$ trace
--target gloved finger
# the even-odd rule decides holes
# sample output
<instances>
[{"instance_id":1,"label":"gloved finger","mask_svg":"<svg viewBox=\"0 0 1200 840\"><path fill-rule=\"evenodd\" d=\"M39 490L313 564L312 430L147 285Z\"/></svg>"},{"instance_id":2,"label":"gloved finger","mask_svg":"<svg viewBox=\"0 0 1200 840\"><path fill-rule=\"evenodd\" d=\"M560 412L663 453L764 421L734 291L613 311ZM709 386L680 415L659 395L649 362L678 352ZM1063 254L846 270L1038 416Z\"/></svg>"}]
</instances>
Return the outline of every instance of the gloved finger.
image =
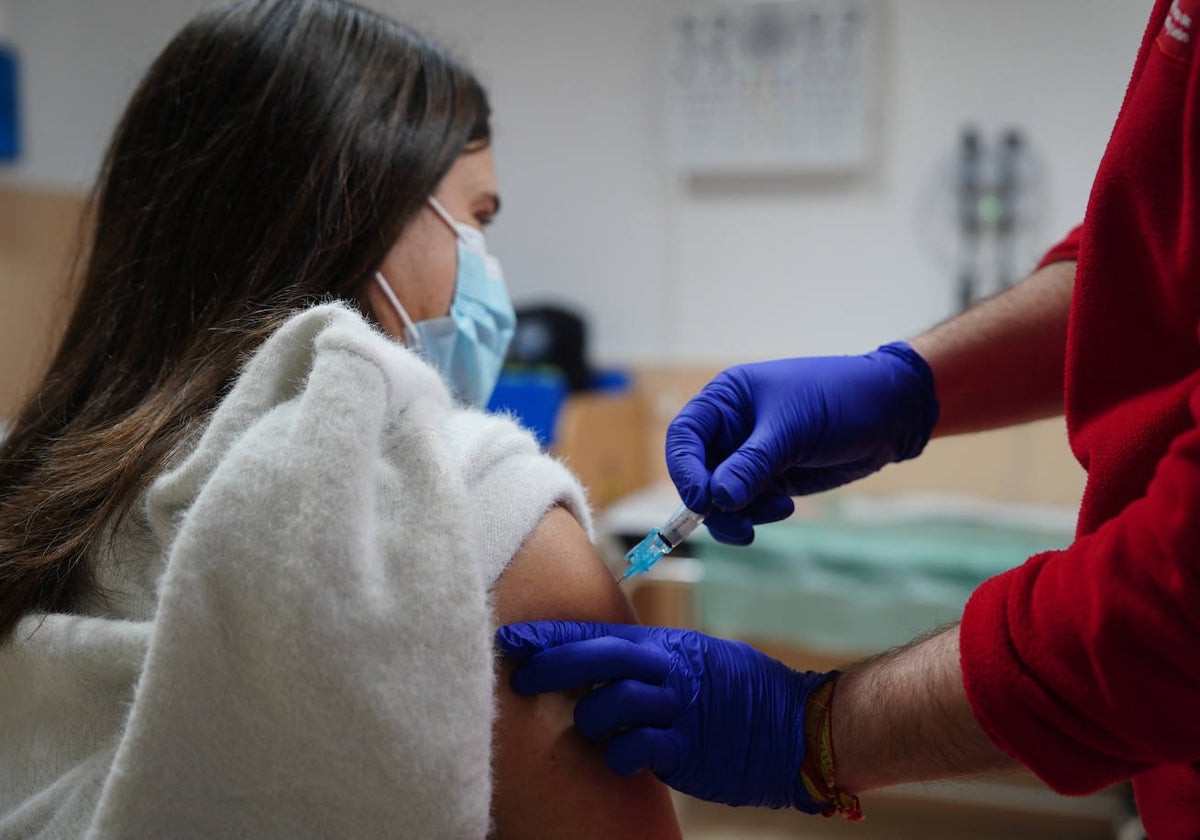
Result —
<instances>
[{"instance_id":1,"label":"gloved finger","mask_svg":"<svg viewBox=\"0 0 1200 840\"><path fill-rule=\"evenodd\" d=\"M619 680L602 686L579 700L575 705L574 720L577 728L587 740L597 741L611 736L626 728L647 726L668 727L674 723L679 714L680 698L677 692L668 686L652 685L632 680Z\"/></svg>"},{"instance_id":2,"label":"gloved finger","mask_svg":"<svg viewBox=\"0 0 1200 840\"><path fill-rule=\"evenodd\" d=\"M711 506L711 495L709 490L710 472L707 466L707 446L697 429L687 418L677 417L668 428L665 449L668 472L684 503L692 511L707 511Z\"/></svg>"},{"instance_id":3,"label":"gloved finger","mask_svg":"<svg viewBox=\"0 0 1200 840\"><path fill-rule=\"evenodd\" d=\"M615 637L601 637L567 644L549 649L535 655L518 667L510 681L516 693L525 694L567 690L620 679L632 679L654 684L664 683L671 664L671 656L665 649L652 645L640 645Z\"/></svg>"},{"instance_id":4,"label":"gloved finger","mask_svg":"<svg viewBox=\"0 0 1200 840\"><path fill-rule=\"evenodd\" d=\"M645 727L628 730L616 736L607 743L604 750L605 761L611 770L619 776L629 776L643 769L649 769L661 778L669 777L677 771L681 760L680 748L671 730Z\"/></svg>"},{"instance_id":5,"label":"gloved finger","mask_svg":"<svg viewBox=\"0 0 1200 840\"><path fill-rule=\"evenodd\" d=\"M874 470L864 469L855 464L850 467L833 467L796 470L788 474L788 489L795 495L800 496L821 493L843 485Z\"/></svg>"},{"instance_id":6,"label":"gloved finger","mask_svg":"<svg viewBox=\"0 0 1200 840\"><path fill-rule=\"evenodd\" d=\"M777 522L790 516L795 511L795 503L787 494L779 492L768 492L756 499L746 508L736 511L713 511L704 521L713 537L723 543L741 546L749 545L753 542L755 525Z\"/></svg>"},{"instance_id":7,"label":"gloved finger","mask_svg":"<svg viewBox=\"0 0 1200 840\"><path fill-rule=\"evenodd\" d=\"M642 626L592 622L556 621L533 621L513 623L499 628L495 636L495 645L498 650L513 659L524 660L545 649L572 642L607 636L614 636L632 641L640 641L646 638L646 629Z\"/></svg>"},{"instance_id":8,"label":"gloved finger","mask_svg":"<svg viewBox=\"0 0 1200 840\"><path fill-rule=\"evenodd\" d=\"M768 492L755 499L750 505L739 512L748 516L754 525L768 524L786 519L795 512L795 504L791 497L783 493L773 492Z\"/></svg>"},{"instance_id":9,"label":"gloved finger","mask_svg":"<svg viewBox=\"0 0 1200 840\"><path fill-rule=\"evenodd\" d=\"M764 426L755 429L745 442L714 468L710 482L713 504L724 511L741 510L762 494L770 490L777 481L777 473L782 472L787 466L774 451L777 447L771 436L777 433Z\"/></svg>"},{"instance_id":10,"label":"gloved finger","mask_svg":"<svg viewBox=\"0 0 1200 840\"><path fill-rule=\"evenodd\" d=\"M704 523L712 536L720 542L731 545L742 546L750 545L753 541L754 535L753 521L748 515L740 511L727 512L723 511L718 511L709 514Z\"/></svg>"}]
</instances>

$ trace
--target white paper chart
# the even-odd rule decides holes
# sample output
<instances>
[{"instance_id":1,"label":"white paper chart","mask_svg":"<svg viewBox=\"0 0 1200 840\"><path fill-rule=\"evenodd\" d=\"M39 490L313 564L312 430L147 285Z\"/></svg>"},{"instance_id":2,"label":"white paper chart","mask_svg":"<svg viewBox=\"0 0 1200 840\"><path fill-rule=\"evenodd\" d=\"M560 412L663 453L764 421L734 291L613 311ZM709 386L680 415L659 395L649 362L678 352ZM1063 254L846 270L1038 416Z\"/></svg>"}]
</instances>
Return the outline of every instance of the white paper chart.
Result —
<instances>
[{"instance_id":1,"label":"white paper chart","mask_svg":"<svg viewBox=\"0 0 1200 840\"><path fill-rule=\"evenodd\" d=\"M865 166L872 152L872 102L878 70L879 13L874 0L775 0L771 2L732 2L721 5L677 9L668 18L666 106L668 153L672 166L690 172L853 172Z\"/></svg>"}]
</instances>

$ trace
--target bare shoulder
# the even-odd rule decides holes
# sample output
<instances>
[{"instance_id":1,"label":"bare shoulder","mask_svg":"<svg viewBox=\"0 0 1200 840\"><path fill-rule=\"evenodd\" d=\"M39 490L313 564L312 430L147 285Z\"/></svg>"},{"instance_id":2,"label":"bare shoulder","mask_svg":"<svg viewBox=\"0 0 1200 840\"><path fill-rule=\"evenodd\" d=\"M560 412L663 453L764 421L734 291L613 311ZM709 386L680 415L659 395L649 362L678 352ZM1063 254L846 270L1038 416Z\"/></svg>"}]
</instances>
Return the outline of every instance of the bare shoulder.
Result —
<instances>
[{"instance_id":1,"label":"bare shoulder","mask_svg":"<svg viewBox=\"0 0 1200 840\"><path fill-rule=\"evenodd\" d=\"M648 838L678 838L680 833L666 787L647 771L628 778L616 777L604 764L600 747L587 742L572 727L573 705L580 695L554 694L519 697L509 688L510 664L503 661L498 665L497 690L499 708L495 731L493 816L499 837ZM494 615L498 625L522 620L567 619L630 623L636 620L633 610L573 515L561 508L554 508L543 518L493 589Z\"/></svg>"},{"instance_id":2,"label":"bare shoulder","mask_svg":"<svg viewBox=\"0 0 1200 840\"><path fill-rule=\"evenodd\" d=\"M600 620L629 623L637 620L633 610L579 524L568 510L556 506L548 512L524 544L494 588L496 618L500 625L522 620L551 619Z\"/></svg>"}]
</instances>

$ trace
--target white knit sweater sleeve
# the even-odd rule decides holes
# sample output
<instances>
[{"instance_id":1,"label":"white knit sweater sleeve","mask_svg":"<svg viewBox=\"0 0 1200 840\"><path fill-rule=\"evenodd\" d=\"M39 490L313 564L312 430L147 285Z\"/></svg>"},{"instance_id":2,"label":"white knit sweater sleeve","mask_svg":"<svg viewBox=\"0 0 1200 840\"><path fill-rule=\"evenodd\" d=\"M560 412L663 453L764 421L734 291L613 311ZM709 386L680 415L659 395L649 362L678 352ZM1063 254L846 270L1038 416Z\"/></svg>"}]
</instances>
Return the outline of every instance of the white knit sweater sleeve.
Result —
<instances>
[{"instance_id":1,"label":"white knit sweater sleeve","mask_svg":"<svg viewBox=\"0 0 1200 840\"><path fill-rule=\"evenodd\" d=\"M533 526L522 515L542 504L535 490L519 493L518 508L486 502L490 492L468 482L500 488L510 464L531 467L529 476L511 477L511 485L535 484L559 468L532 468L541 457L455 453L455 441L467 438L437 374L340 306L324 306L290 320L253 358L188 459L152 486L147 512L167 556L150 643L130 712L89 831L91 836L302 837L482 837L487 831L490 800L490 732L493 712L491 631L486 596L489 568ZM476 511L486 522L520 522L510 528L475 525ZM483 550L479 535L495 536L500 548ZM490 465L479 477L462 468L478 462Z\"/></svg>"},{"instance_id":2,"label":"white knit sweater sleeve","mask_svg":"<svg viewBox=\"0 0 1200 840\"><path fill-rule=\"evenodd\" d=\"M500 576L530 533L550 508L559 504L570 511L580 523L590 539L594 540L592 519L584 491L576 477L560 462L542 453L533 435L507 416L464 410L453 413L441 427L448 451L452 453L466 482L479 542L483 547L483 572L490 587Z\"/></svg>"}]
</instances>

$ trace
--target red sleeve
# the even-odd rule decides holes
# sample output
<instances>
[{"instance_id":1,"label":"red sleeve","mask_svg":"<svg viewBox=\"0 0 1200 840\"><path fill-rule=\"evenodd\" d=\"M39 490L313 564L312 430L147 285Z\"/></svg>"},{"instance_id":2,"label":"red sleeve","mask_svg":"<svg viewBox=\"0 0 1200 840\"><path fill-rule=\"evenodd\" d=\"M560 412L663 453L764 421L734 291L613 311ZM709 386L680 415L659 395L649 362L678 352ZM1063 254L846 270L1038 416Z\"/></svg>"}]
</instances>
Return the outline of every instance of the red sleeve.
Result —
<instances>
[{"instance_id":1,"label":"red sleeve","mask_svg":"<svg viewBox=\"0 0 1200 840\"><path fill-rule=\"evenodd\" d=\"M1048 250L1037 265L1038 269L1055 262L1067 260L1075 261L1078 257L1082 224L1072 230L1058 243Z\"/></svg>"},{"instance_id":2,"label":"red sleeve","mask_svg":"<svg viewBox=\"0 0 1200 840\"><path fill-rule=\"evenodd\" d=\"M1200 553L1200 390L1193 390L1189 402L1192 425L1176 438L1158 466L1146 493L1116 517L1063 551L1037 555L1020 567L986 582L973 594L964 613L960 639L962 665L967 693L977 719L995 743L1061 793L1085 793L1160 764L1200 760Z\"/></svg>"}]
</instances>

